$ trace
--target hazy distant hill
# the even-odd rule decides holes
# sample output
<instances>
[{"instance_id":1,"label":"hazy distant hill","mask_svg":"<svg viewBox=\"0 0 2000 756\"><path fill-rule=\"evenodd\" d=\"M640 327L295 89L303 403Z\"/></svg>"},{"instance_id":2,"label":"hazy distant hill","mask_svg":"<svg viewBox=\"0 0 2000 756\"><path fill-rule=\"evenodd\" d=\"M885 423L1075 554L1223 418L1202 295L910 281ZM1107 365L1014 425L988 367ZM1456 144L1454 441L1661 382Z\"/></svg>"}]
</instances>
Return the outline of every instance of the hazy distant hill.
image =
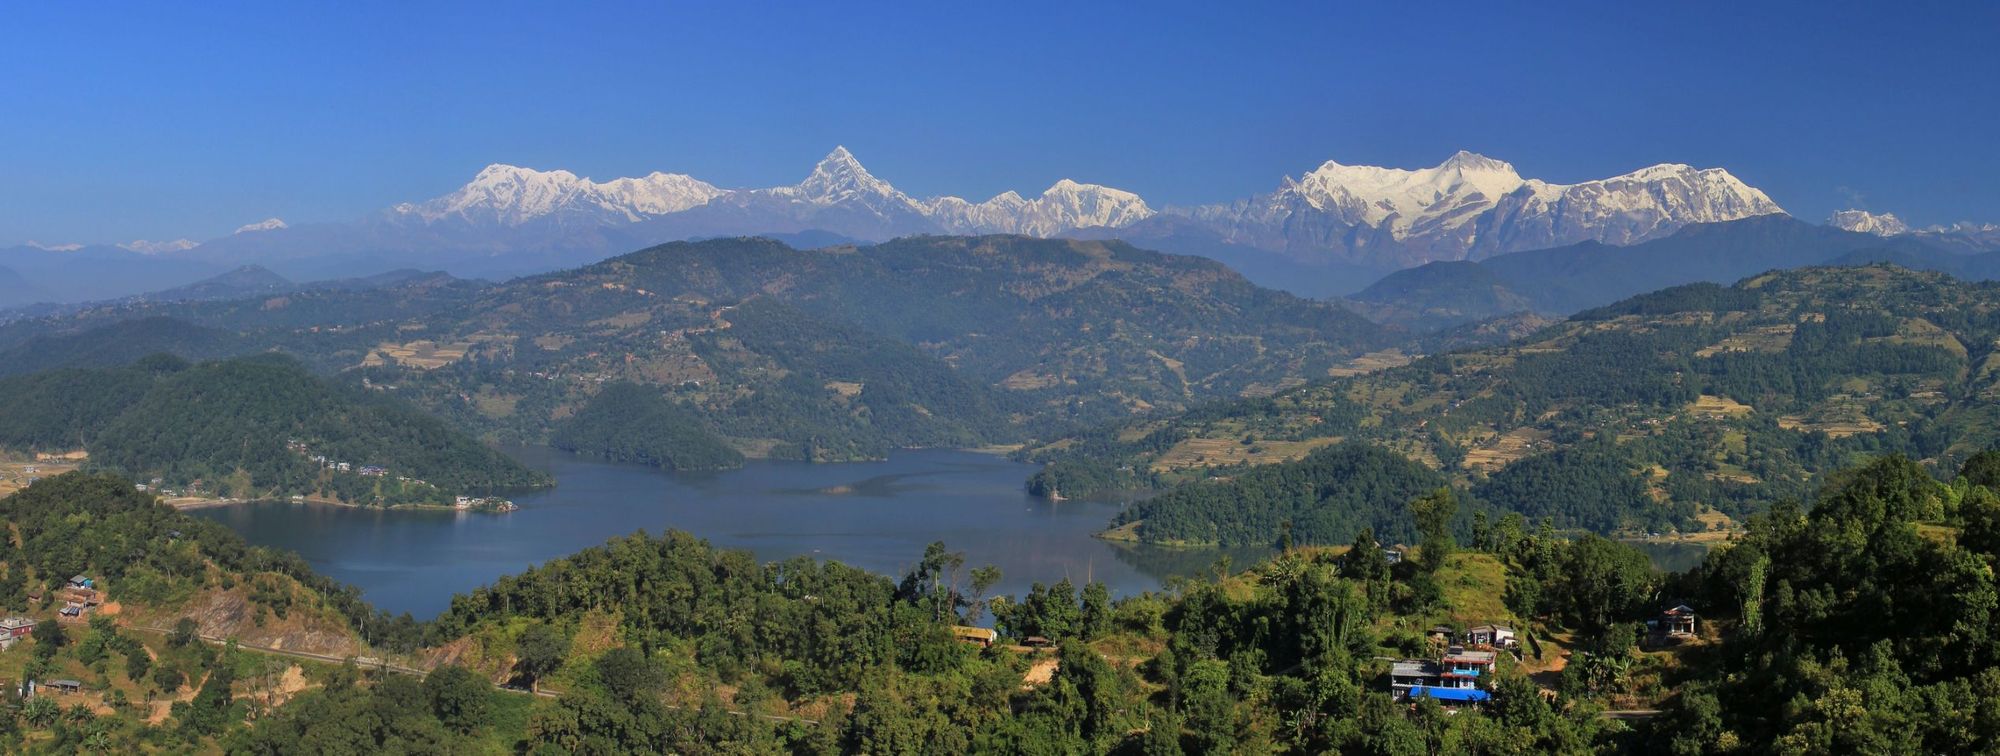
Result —
<instances>
[{"instance_id":1,"label":"hazy distant hill","mask_svg":"<svg viewBox=\"0 0 2000 756\"><path fill-rule=\"evenodd\" d=\"M1393 273L1351 297L1356 309L1375 320L1423 330L1449 327L1527 310L1545 314L1565 315L1645 292L1692 282L1728 283L1763 271L1817 265L1885 261L1983 279L2000 272L1996 262L1952 254L1914 237L1882 237L1811 224L1783 215L1766 215L1732 222L1692 224L1669 236L1622 248L1591 242L1571 246L1501 255L1477 262L1437 262Z\"/></svg>"},{"instance_id":2,"label":"hazy distant hill","mask_svg":"<svg viewBox=\"0 0 2000 756\"><path fill-rule=\"evenodd\" d=\"M1584 313L1515 344L1427 358L1405 367L1293 389L1272 398L1206 407L1175 418L1136 420L1042 446L1030 455L1053 462L1037 486L1072 496L1108 486L1159 485L1213 477L1240 478L1240 463L1290 459L1337 440L1378 444L1446 472L1489 506L1552 519L1558 527L1662 529L1754 513L1778 498L1805 495L1818 475L1872 454L1896 451L1949 468L2000 439L2000 286L1887 266L1776 271L1729 286L1694 284L1651 293ZM1260 493L1241 490L1207 500L1259 507ZM1191 532L1152 533L1161 540L1189 540Z\"/></svg>"}]
</instances>

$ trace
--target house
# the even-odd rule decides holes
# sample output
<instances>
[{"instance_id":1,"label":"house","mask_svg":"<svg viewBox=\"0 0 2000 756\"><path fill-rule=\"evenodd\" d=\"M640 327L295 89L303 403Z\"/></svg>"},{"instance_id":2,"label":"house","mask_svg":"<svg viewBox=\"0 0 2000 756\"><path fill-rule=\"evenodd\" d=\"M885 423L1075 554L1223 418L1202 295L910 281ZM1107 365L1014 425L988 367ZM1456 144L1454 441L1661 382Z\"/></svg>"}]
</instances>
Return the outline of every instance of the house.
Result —
<instances>
[{"instance_id":1,"label":"house","mask_svg":"<svg viewBox=\"0 0 2000 756\"><path fill-rule=\"evenodd\" d=\"M95 590L84 588L70 588L65 591L63 597L66 603L87 607L97 606L102 603L100 594Z\"/></svg>"},{"instance_id":2,"label":"house","mask_svg":"<svg viewBox=\"0 0 2000 756\"><path fill-rule=\"evenodd\" d=\"M52 689L59 693L72 694L81 692L83 686L79 681L66 679L60 679L56 680L49 680L41 686Z\"/></svg>"},{"instance_id":3,"label":"house","mask_svg":"<svg viewBox=\"0 0 2000 756\"><path fill-rule=\"evenodd\" d=\"M65 618L79 618L83 612L83 606L71 603L73 604L66 604L63 608L59 610L59 616Z\"/></svg>"},{"instance_id":4,"label":"house","mask_svg":"<svg viewBox=\"0 0 2000 756\"><path fill-rule=\"evenodd\" d=\"M30 636L36 623L31 618L15 616L0 619L0 652L9 649L22 639Z\"/></svg>"},{"instance_id":5,"label":"house","mask_svg":"<svg viewBox=\"0 0 2000 756\"><path fill-rule=\"evenodd\" d=\"M1669 637L1691 637L1696 635L1697 625L1696 611L1684 603L1663 611L1657 622L1656 629Z\"/></svg>"},{"instance_id":6,"label":"house","mask_svg":"<svg viewBox=\"0 0 2000 756\"><path fill-rule=\"evenodd\" d=\"M1055 644L1051 639L1040 636L1028 636L1022 640L1022 645L1033 648L1042 648L1053 647Z\"/></svg>"},{"instance_id":7,"label":"house","mask_svg":"<svg viewBox=\"0 0 2000 756\"><path fill-rule=\"evenodd\" d=\"M1454 628L1444 625L1440 625L1430 628L1426 633L1427 640L1439 645L1448 645L1457 632Z\"/></svg>"},{"instance_id":8,"label":"house","mask_svg":"<svg viewBox=\"0 0 2000 756\"><path fill-rule=\"evenodd\" d=\"M958 640L976 645L982 648L990 648L996 641L998 636L996 631L991 629L966 626L954 626L952 630L954 637Z\"/></svg>"},{"instance_id":9,"label":"house","mask_svg":"<svg viewBox=\"0 0 2000 756\"><path fill-rule=\"evenodd\" d=\"M1384 548L1382 551L1385 561L1392 566L1400 564L1403 560L1405 554L1402 550L1394 548Z\"/></svg>"},{"instance_id":10,"label":"house","mask_svg":"<svg viewBox=\"0 0 2000 756\"><path fill-rule=\"evenodd\" d=\"M1514 629L1506 625L1490 624L1483 624L1469 629L1466 634L1466 639L1469 645L1499 648L1512 648L1518 644Z\"/></svg>"},{"instance_id":11,"label":"house","mask_svg":"<svg viewBox=\"0 0 2000 756\"><path fill-rule=\"evenodd\" d=\"M71 588L88 589L94 587L94 580L86 575L79 574L71 578L66 585Z\"/></svg>"},{"instance_id":12,"label":"house","mask_svg":"<svg viewBox=\"0 0 2000 756\"><path fill-rule=\"evenodd\" d=\"M1406 660L1393 663L1391 674L1391 693L1398 700L1406 699L1412 689L1437 686L1440 680L1441 668L1437 663L1423 660Z\"/></svg>"},{"instance_id":13,"label":"house","mask_svg":"<svg viewBox=\"0 0 2000 756\"><path fill-rule=\"evenodd\" d=\"M1490 677L1497 668L1497 654L1491 651L1468 650L1462 647L1452 647L1440 658L1442 687L1476 687L1477 681L1482 678Z\"/></svg>"},{"instance_id":14,"label":"house","mask_svg":"<svg viewBox=\"0 0 2000 756\"><path fill-rule=\"evenodd\" d=\"M1491 693L1476 686L1476 677L1454 673L1451 664L1421 660L1407 660L1394 663L1391 673L1391 693L1397 701L1410 701L1421 698L1430 698L1450 709L1490 701Z\"/></svg>"}]
</instances>

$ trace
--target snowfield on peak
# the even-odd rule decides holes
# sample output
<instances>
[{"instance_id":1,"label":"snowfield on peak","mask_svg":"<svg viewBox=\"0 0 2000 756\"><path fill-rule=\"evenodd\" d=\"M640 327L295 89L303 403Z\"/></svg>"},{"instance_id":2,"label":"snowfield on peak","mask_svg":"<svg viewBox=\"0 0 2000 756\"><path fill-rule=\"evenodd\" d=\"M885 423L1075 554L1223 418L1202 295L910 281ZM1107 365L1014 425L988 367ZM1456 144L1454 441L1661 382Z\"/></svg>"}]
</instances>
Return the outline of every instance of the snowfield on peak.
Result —
<instances>
[{"instance_id":1,"label":"snowfield on peak","mask_svg":"<svg viewBox=\"0 0 2000 756\"><path fill-rule=\"evenodd\" d=\"M1827 221L1827 225L1845 230L1873 234L1879 236L1892 236L1909 232L1911 228L1893 213L1884 213L1878 214L1859 209L1848 209L1834 212Z\"/></svg>"},{"instance_id":2,"label":"snowfield on peak","mask_svg":"<svg viewBox=\"0 0 2000 756\"><path fill-rule=\"evenodd\" d=\"M1609 178L1563 184L1523 176L1508 162L1461 150L1433 167L1406 169L1325 162L1306 172L1283 178L1272 192L1221 204L1157 208L1132 191L1063 178L1035 195L1007 190L981 202L955 196L913 197L871 172L846 147L835 147L793 184L762 188L723 188L677 172L598 181L566 170L542 170L501 163L487 166L459 188L433 199L394 206L382 214L347 224L270 225L210 242L189 254L230 263L307 257L335 261L343 255L368 255L429 264L467 274L509 275L546 270L664 242L721 236L788 235L817 243L866 242L920 234L1010 234L1124 239L1162 251L1213 256L1239 266L1303 266L1296 275L1331 269L1374 275L1435 260L1481 259L1499 254L1592 241L1625 246L1667 235L1688 224L1726 221L1785 211L1766 195L1722 169L1663 163Z\"/></svg>"}]
</instances>

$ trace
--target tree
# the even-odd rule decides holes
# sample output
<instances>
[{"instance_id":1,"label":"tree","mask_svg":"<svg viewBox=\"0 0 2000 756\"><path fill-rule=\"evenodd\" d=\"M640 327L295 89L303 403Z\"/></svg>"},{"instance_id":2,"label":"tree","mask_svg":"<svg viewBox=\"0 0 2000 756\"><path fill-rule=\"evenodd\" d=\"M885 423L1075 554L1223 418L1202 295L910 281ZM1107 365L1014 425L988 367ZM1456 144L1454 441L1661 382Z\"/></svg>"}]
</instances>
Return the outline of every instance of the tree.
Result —
<instances>
[{"instance_id":1,"label":"tree","mask_svg":"<svg viewBox=\"0 0 2000 756\"><path fill-rule=\"evenodd\" d=\"M655 694L664 684L666 676L654 661L638 651L627 647L618 647L605 652L596 661L595 668L606 689L613 697L629 706L637 702L644 696Z\"/></svg>"},{"instance_id":2,"label":"tree","mask_svg":"<svg viewBox=\"0 0 2000 756\"><path fill-rule=\"evenodd\" d=\"M127 654L125 669L128 679L136 683L140 683L144 681L151 667L152 660L143 648L131 649Z\"/></svg>"},{"instance_id":3,"label":"tree","mask_svg":"<svg viewBox=\"0 0 2000 756\"><path fill-rule=\"evenodd\" d=\"M1986 450L1973 455L1961 467L1958 474L1972 484L2000 490L2000 450Z\"/></svg>"},{"instance_id":4,"label":"tree","mask_svg":"<svg viewBox=\"0 0 2000 756\"><path fill-rule=\"evenodd\" d=\"M531 691L536 690L540 681L558 668L569 651L570 641L557 630L546 623L536 622L528 626L516 641L517 666L528 681Z\"/></svg>"},{"instance_id":5,"label":"tree","mask_svg":"<svg viewBox=\"0 0 2000 756\"><path fill-rule=\"evenodd\" d=\"M190 617L183 617L176 621L168 637L169 645L174 648L183 648L198 640L199 624Z\"/></svg>"},{"instance_id":6,"label":"tree","mask_svg":"<svg viewBox=\"0 0 2000 756\"><path fill-rule=\"evenodd\" d=\"M171 694L178 690L184 682L184 676L179 670L167 665L164 664L154 667L151 677L153 683L162 693Z\"/></svg>"},{"instance_id":7,"label":"tree","mask_svg":"<svg viewBox=\"0 0 2000 756\"><path fill-rule=\"evenodd\" d=\"M1085 640L1091 640L1101 636L1110 631L1112 610L1110 597L1107 587L1101 582L1094 581L1086 585L1082 593L1082 606L1080 635Z\"/></svg>"},{"instance_id":8,"label":"tree","mask_svg":"<svg viewBox=\"0 0 2000 756\"><path fill-rule=\"evenodd\" d=\"M67 644L68 640L65 632L58 622L54 620L45 620L36 624L32 632L32 636L36 642L36 655L45 659L51 657L63 646Z\"/></svg>"},{"instance_id":9,"label":"tree","mask_svg":"<svg viewBox=\"0 0 2000 756\"><path fill-rule=\"evenodd\" d=\"M1450 488L1440 488L1411 502L1410 509L1422 538L1421 563L1426 572L1434 572L1442 566L1456 548L1451 532L1451 523L1457 512L1457 502Z\"/></svg>"},{"instance_id":10,"label":"tree","mask_svg":"<svg viewBox=\"0 0 2000 756\"><path fill-rule=\"evenodd\" d=\"M1348 552L1342 555L1340 566L1341 576L1353 580L1368 582L1386 580L1390 574L1390 567L1372 529L1365 528L1358 532L1353 543Z\"/></svg>"},{"instance_id":11,"label":"tree","mask_svg":"<svg viewBox=\"0 0 2000 756\"><path fill-rule=\"evenodd\" d=\"M433 671L425 678L423 688L434 716L448 728L461 734L470 734L484 722L490 709L491 685L463 666L449 665Z\"/></svg>"},{"instance_id":12,"label":"tree","mask_svg":"<svg viewBox=\"0 0 2000 756\"><path fill-rule=\"evenodd\" d=\"M219 733L227 726L230 706L234 701L232 686L233 676L230 665L225 662L212 668L195 697L184 705L178 704L174 707L176 716L187 731L199 735L214 735Z\"/></svg>"}]
</instances>

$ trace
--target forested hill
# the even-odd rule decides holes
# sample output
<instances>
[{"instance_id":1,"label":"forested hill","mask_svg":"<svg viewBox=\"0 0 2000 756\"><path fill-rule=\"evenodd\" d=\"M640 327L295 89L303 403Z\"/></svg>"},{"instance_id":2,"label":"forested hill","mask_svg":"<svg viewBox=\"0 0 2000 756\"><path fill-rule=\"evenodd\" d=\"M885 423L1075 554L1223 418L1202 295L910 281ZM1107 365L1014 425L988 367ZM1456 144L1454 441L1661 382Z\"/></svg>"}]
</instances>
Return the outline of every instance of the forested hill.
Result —
<instances>
[{"instance_id":1,"label":"forested hill","mask_svg":"<svg viewBox=\"0 0 2000 756\"><path fill-rule=\"evenodd\" d=\"M262 355L193 365L162 354L125 367L58 370L0 380L0 391L11 399L0 406L0 444L19 450L87 449L92 465L144 481L156 478L166 487L235 498L312 494L365 504L450 503L455 495L543 484L546 479L419 410L383 393L329 383L283 355ZM379 474L364 474L363 468L379 468Z\"/></svg>"},{"instance_id":2,"label":"forested hill","mask_svg":"<svg viewBox=\"0 0 2000 756\"><path fill-rule=\"evenodd\" d=\"M1084 424L1179 409L1219 398L1266 394L1315 379L1398 343L1396 335L1337 306L1257 287L1212 260L1153 253L1116 242L993 237L916 237L870 246L799 250L765 239L725 239L663 245L573 270L491 285L457 281L413 281L382 289L309 291L223 302L140 303L0 326L0 355L46 353L34 363L44 367L128 361L156 350L203 358L275 348L294 355L317 371L387 388L480 436L540 443L615 382L641 386L693 419L692 429L752 456L837 459L876 458L898 447L1009 443Z\"/></svg>"},{"instance_id":3,"label":"forested hill","mask_svg":"<svg viewBox=\"0 0 2000 756\"><path fill-rule=\"evenodd\" d=\"M2000 288L1887 266L1798 270L1760 275L1728 287L1706 284L1678 287L1593 310L1511 346L1440 355L1378 373L1323 382L1265 399L1214 405L1170 419L1147 419L1111 426L1027 451L1028 457L1051 462L1037 486L1069 496L1104 488L1158 486L1222 475L1252 486L1242 467L1295 458L1334 440L1381 445L1443 473L1485 502L1551 518L1557 526L1609 531L1720 526L1810 491L1817 476L1869 454L1894 451L1946 468L2000 439ZM1268 528L1254 537L1270 542L1278 534Z\"/></svg>"}]
</instances>

